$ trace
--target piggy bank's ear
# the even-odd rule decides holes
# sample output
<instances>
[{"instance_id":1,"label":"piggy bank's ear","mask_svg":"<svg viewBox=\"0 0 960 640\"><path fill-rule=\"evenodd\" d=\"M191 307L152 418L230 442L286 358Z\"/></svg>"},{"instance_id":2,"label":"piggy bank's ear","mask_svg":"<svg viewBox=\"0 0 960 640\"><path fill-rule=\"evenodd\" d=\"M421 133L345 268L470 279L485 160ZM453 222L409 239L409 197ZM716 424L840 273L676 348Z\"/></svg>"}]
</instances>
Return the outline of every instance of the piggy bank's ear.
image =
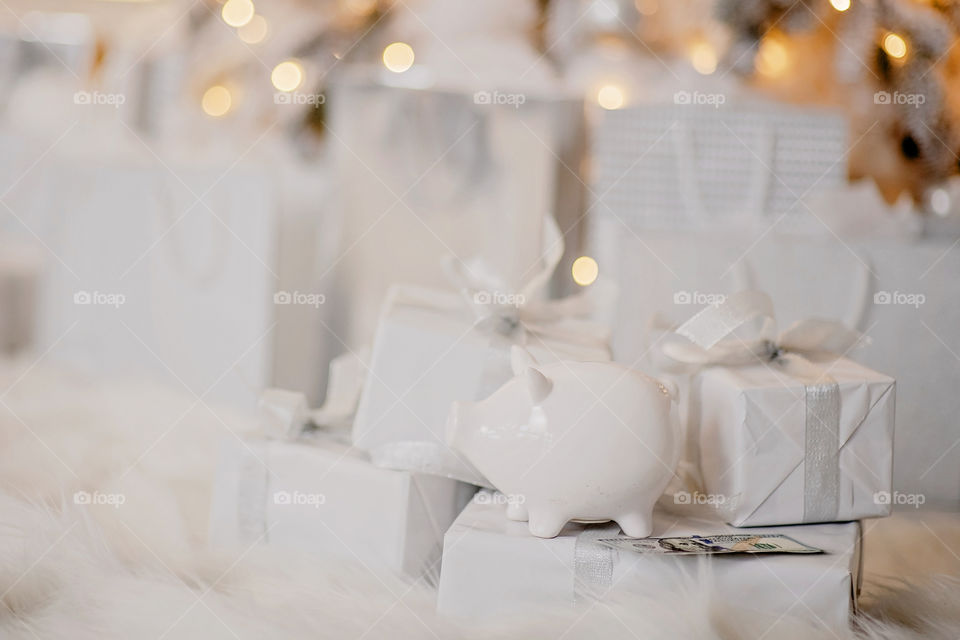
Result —
<instances>
[{"instance_id":1,"label":"piggy bank's ear","mask_svg":"<svg viewBox=\"0 0 960 640\"><path fill-rule=\"evenodd\" d=\"M540 405L549 395L553 387L552 381L539 370L533 367L528 367L524 375L528 391L533 405Z\"/></svg>"},{"instance_id":2,"label":"piggy bank's ear","mask_svg":"<svg viewBox=\"0 0 960 640\"><path fill-rule=\"evenodd\" d=\"M530 352L522 347L514 344L511 348L511 365L512 371L515 376L523 374L529 367L534 367L538 364L536 360Z\"/></svg>"}]
</instances>

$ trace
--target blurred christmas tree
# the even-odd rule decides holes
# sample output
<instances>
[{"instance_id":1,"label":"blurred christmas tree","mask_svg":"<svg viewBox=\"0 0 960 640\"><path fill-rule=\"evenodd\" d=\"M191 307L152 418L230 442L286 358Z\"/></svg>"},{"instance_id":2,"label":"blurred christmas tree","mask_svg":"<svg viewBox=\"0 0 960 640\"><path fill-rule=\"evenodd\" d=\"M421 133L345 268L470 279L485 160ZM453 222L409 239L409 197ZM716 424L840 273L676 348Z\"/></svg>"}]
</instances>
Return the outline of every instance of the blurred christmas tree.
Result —
<instances>
[{"instance_id":1,"label":"blurred christmas tree","mask_svg":"<svg viewBox=\"0 0 960 640\"><path fill-rule=\"evenodd\" d=\"M844 107L852 117L851 178L872 177L889 202L906 192L917 202L925 200L932 189L957 173L960 148L960 52L955 50L960 24L960 4L947 0L803 0L718 0L715 13L733 32L733 45L728 52L728 64L777 97L792 101L832 104Z\"/></svg>"},{"instance_id":2,"label":"blurred christmas tree","mask_svg":"<svg viewBox=\"0 0 960 640\"><path fill-rule=\"evenodd\" d=\"M850 115L852 132L849 170L851 179L873 178L889 203L905 193L921 204L937 186L958 173L960 138L960 51L955 46L960 28L960 3L949 0L670 0L551 0L539 2L545 21L543 47L563 67L577 69L578 59L597 47L619 45L669 65L677 57L685 57L702 76L733 74L768 97L792 103L825 105L842 109Z\"/></svg>"}]
</instances>

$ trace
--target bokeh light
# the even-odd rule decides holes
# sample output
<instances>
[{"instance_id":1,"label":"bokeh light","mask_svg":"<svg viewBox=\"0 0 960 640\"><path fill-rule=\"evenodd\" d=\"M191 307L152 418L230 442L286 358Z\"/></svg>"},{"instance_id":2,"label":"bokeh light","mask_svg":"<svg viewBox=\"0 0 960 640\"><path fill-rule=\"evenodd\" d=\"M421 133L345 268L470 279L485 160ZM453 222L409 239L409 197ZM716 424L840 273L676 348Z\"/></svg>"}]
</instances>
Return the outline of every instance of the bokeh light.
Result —
<instances>
[{"instance_id":1,"label":"bokeh light","mask_svg":"<svg viewBox=\"0 0 960 640\"><path fill-rule=\"evenodd\" d=\"M249 23L253 18L255 14L255 8L252 0L227 0L222 7L221 12L221 16L225 23L232 27L239 28Z\"/></svg>"},{"instance_id":2,"label":"bokeh light","mask_svg":"<svg viewBox=\"0 0 960 640\"><path fill-rule=\"evenodd\" d=\"M571 271L574 282L581 286L587 286L593 283L597 278L599 274L599 267L597 262L592 257L586 256L581 256L573 262Z\"/></svg>"},{"instance_id":3,"label":"bokeh light","mask_svg":"<svg viewBox=\"0 0 960 640\"><path fill-rule=\"evenodd\" d=\"M304 77L304 73L302 65L297 60L287 60L277 65L273 70L271 74L271 81L274 87L279 91L290 92L295 90L303 83Z\"/></svg>"},{"instance_id":4,"label":"bokeh light","mask_svg":"<svg viewBox=\"0 0 960 640\"><path fill-rule=\"evenodd\" d=\"M389 45L384 49L382 58L384 64L388 70L397 73L402 73L409 69L413 64L415 56L412 47L406 43L400 42L396 42Z\"/></svg>"},{"instance_id":5,"label":"bokeh light","mask_svg":"<svg viewBox=\"0 0 960 640\"><path fill-rule=\"evenodd\" d=\"M232 97L230 91L225 87L221 85L216 85L207 89L202 97L201 104L202 110L208 115L214 117L220 117L228 113L232 106Z\"/></svg>"}]
</instances>

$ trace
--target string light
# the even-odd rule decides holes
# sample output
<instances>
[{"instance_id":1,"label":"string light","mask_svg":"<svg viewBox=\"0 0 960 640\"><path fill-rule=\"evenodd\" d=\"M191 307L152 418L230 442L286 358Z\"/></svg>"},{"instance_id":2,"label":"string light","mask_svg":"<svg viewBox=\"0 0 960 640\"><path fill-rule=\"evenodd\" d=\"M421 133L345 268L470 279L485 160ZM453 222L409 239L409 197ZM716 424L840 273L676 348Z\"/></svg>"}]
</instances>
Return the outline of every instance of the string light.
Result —
<instances>
[{"instance_id":1,"label":"string light","mask_svg":"<svg viewBox=\"0 0 960 640\"><path fill-rule=\"evenodd\" d=\"M843 12L849 9L851 5L851 0L830 0L830 3L833 8L839 12Z\"/></svg>"},{"instance_id":2,"label":"string light","mask_svg":"<svg viewBox=\"0 0 960 640\"><path fill-rule=\"evenodd\" d=\"M761 44L755 60L755 66L757 71L762 75L772 78L780 77L788 69L790 61L790 57L786 47L780 39L775 37L765 37Z\"/></svg>"},{"instance_id":3,"label":"string light","mask_svg":"<svg viewBox=\"0 0 960 640\"><path fill-rule=\"evenodd\" d=\"M271 74L271 81L274 87L280 91L287 92L293 91L301 85L304 79L304 73L302 65L297 60L287 60L276 65Z\"/></svg>"},{"instance_id":4,"label":"string light","mask_svg":"<svg viewBox=\"0 0 960 640\"><path fill-rule=\"evenodd\" d=\"M401 42L396 42L389 45L384 49L382 57L385 67L389 70L396 73L401 73L407 71L413 64L415 58L413 49L408 44Z\"/></svg>"},{"instance_id":5,"label":"string light","mask_svg":"<svg viewBox=\"0 0 960 640\"><path fill-rule=\"evenodd\" d=\"M896 59L900 59L904 58L907 52L907 44L904 38L896 33L890 32L885 35L882 41L882 48L888 55Z\"/></svg>"},{"instance_id":6,"label":"string light","mask_svg":"<svg viewBox=\"0 0 960 640\"><path fill-rule=\"evenodd\" d=\"M232 105L232 97L230 91L225 87L221 85L216 85L207 89L202 97L201 104L202 110L208 115L214 117L220 117L226 114L230 109Z\"/></svg>"},{"instance_id":7,"label":"string light","mask_svg":"<svg viewBox=\"0 0 960 640\"><path fill-rule=\"evenodd\" d=\"M266 37L268 30L268 25L266 19L262 16L258 15L254 15L248 23L238 29L238 37L244 42L248 44L256 44L262 42Z\"/></svg>"},{"instance_id":8,"label":"string light","mask_svg":"<svg viewBox=\"0 0 960 640\"><path fill-rule=\"evenodd\" d=\"M221 16L225 23L232 27L238 28L243 26L250 22L255 14L255 8L252 0L227 0L224 4L221 10Z\"/></svg>"},{"instance_id":9,"label":"string light","mask_svg":"<svg viewBox=\"0 0 960 640\"><path fill-rule=\"evenodd\" d=\"M596 261L592 258L588 256L581 256L573 262L571 271L574 282L581 286L587 286L593 283L597 278L599 274L599 267Z\"/></svg>"},{"instance_id":10,"label":"string light","mask_svg":"<svg viewBox=\"0 0 960 640\"><path fill-rule=\"evenodd\" d=\"M597 93L597 102L603 108L609 110L613 110L621 108L625 102L625 97L621 88L611 84L602 86Z\"/></svg>"},{"instance_id":11,"label":"string light","mask_svg":"<svg viewBox=\"0 0 960 640\"><path fill-rule=\"evenodd\" d=\"M717 53L713 46L707 42L702 41L694 44L691 48L690 53L691 62L694 68L697 72L703 75L710 75L716 70L718 62Z\"/></svg>"}]
</instances>

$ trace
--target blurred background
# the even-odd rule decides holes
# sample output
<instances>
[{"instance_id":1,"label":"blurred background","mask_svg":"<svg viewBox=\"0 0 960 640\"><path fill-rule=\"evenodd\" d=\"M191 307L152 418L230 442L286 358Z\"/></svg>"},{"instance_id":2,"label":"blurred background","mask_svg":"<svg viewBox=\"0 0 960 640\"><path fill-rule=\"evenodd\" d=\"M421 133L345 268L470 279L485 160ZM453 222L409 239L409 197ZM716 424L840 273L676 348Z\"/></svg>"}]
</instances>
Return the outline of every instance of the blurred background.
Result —
<instances>
[{"instance_id":1,"label":"blurred background","mask_svg":"<svg viewBox=\"0 0 960 640\"><path fill-rule=\"evenodd\" d=\"M615 359L644 367L654 317L679 321L726 294L750 286L771 293L782 325L812 315L846 320L873 338L857 359L898 379L896 487L953 510L960 504L960 452L956 422L960 376L960 166L960 4L946 0L385 0L204 0L186 1L2 0L0 4L0 345L8 357L61 364L105 376L145 377L184 389L206 401L252 409L262 388L273 385L304 392L315 405L324 397L329 360L369 346L387 287L399 282L452 288L440 264L448 254L499 264L506 284L518 290L543 250L542 223L551 216L564 234L564 256L550 284L555 295L602 287L614 292L598 314L612 325Z\"/></svg>"}]
</instances>

